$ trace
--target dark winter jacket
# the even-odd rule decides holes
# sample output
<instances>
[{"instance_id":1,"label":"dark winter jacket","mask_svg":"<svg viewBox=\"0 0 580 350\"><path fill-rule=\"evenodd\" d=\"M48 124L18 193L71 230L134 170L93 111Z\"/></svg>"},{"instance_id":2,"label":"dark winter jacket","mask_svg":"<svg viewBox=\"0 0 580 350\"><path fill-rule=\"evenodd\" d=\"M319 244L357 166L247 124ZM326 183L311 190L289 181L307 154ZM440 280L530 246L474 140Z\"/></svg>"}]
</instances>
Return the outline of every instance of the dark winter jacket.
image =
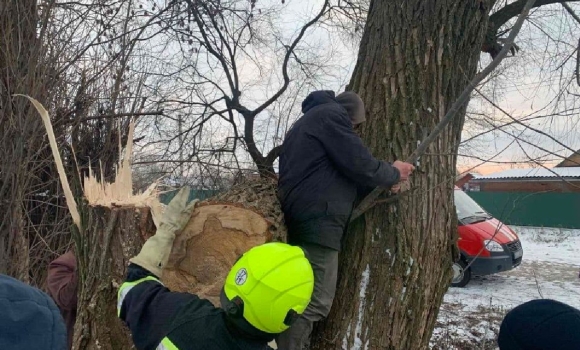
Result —
<instances>
[{"instance_id":1,"label":"dark winter jacket","mask_svg":"<svg viewBox=\"0 0 580 350\"><path fill-rule=\"evenodd\" d=\"M302 242L314 243L339 250L342 236L348 222L357 194L357 186L368 187L390 187L398 182L400 177L399 171L388 163L375 159L355 132L346 110L335 100L334 91L317 91L310 94L302 104L303 115L286 135L280 155L278 194L289 231L289 242L295 244Z\"/></svg>"},{"instance_id":2,"label":"dark winter jacket","mask_svg":"<svg viewBox=\"0 0 580 350\"><path fill-rule=\"evenodd\" d=\"M47 281L49 293L54 300L61 312L66 326L68 338L68 349L72 349L72 340L77 311L78 274L77 269L76 258L73 252L69 251L54 260L49 264Z\"/></svg>"},{"instance_id":3,"label":"dark winter jacket","mask_svg":"<svg viewBox=\"0 0 580 350\"><path fill-rule=\"evenodd\" d=\"M120 318L125 322L130 329L135 346L139 350L159 349L198 350L266 350L270 349L266 341L254 341L243 337L227 323L225 313L222 309L214 307L210 301L201 299L194 294L173 292L168 289L150 272L135 264L130 264L126 282L120 287L118 305Z\"/></svg>"},{"instance_id":4,"label":"dark winter jacket","mask_svg":"<svg viewBox=\"0 0 580 350\"><path fill-rule=\"evenodd\" d=\"M0 349L21 350L63 350L67 347L65 326L59 311L51 298L43 292L5 275L0 275Z\"/></svg>"}]
</instances>

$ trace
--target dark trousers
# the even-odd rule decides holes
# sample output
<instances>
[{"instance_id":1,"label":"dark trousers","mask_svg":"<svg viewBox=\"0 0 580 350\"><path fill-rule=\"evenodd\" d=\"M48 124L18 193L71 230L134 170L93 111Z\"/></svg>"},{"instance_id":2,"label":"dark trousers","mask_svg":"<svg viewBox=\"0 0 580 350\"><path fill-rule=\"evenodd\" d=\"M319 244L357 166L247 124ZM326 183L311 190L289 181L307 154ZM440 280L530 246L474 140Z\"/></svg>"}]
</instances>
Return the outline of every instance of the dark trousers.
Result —
<instances>
[{"instance_id":1,"label":"dark trousers","mask_svg":"<svg viewBox=\"0 0 580 350\"><path fill-rule=\"evenodd\" d=\"M280 334L276 340L278 350L299 350L308 349L310 336L313 328L313 323L324 318L329 314L335 294L336 289L338 266L338 251L333 249L314 244L303 243L299 246L304 250L306 255L312 266L315 280L313 293L311 301L305 311L297 321L286 331Z\"/></svg>"}]
</instances>

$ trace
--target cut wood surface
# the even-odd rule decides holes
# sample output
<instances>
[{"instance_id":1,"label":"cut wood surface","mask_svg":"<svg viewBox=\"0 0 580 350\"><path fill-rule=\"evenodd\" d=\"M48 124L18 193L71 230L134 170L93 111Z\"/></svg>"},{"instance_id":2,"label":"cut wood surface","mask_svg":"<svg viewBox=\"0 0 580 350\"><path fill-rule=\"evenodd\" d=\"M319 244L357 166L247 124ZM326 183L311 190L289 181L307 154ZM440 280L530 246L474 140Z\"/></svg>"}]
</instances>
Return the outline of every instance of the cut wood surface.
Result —
<instances>
[{"instance_id":1,"label":"cut wood surface","mask_svg":"<svg viewBox=\"0 0 580 350\"><path fill-rule=\"evenodd\" d=\"M239 256L254 246L271 241L286 241L286 228L283 222L283 216L276 194L276 181L271 179L256 179L238 184L226 191L198 205L183 232L179 234L175 240L169 261L163 275L163 281L171 290L194 293L209 300L219 307L219 295L227 274Z\"/></svg>"},{"instance_id":2,"label":"cut wood surface","mask_svg":"<svg viewBox=\"0 0 580 350\"><path fill-rule=\"evenodd\" d=\"M188 224L175 240L168 264L163 274L163 280L166 286L172 290L193 293L214 303L219 306L219 295L227 274L239 256L249 249L255 246L271 240L272 236L268 230L269 224L261 215L249 209L229 203L222 204L202 204L196 208Z\"/></svg>"},{"instance_id":3,"label":"cut wood surface","mask_svg":"<svg viewBox=\"0 0 580 350\"><path fill-rule=\"evenodd\" d=\"M284 223L284 218L279 201L277 197L277 180L269 178L261 178L247 181L233 186L229 190L219 194L210 200L222 202L236 203L259 213L269 222L269 230L272 234L274 241L286 242L287 229Z\"/></svg>"}]
</instances>

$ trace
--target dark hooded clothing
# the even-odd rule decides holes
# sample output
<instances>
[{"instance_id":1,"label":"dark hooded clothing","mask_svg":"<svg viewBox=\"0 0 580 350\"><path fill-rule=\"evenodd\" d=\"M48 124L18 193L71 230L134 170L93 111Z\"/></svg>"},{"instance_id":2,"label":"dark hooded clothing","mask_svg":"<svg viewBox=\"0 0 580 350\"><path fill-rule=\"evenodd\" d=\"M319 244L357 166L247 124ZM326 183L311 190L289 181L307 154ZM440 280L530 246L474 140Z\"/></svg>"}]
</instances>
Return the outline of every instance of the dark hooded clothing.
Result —
<instances>
[{"instance_id":1,"label":"dark hooded clothing","mask_svg":"<svg viewBox=\"0 0 580 350\"><path fill-rule=\"evenodd\" d=\"M353 125L357 125L364 122L366 120L365 113L364 103L360 97L355 93L351 91L346 91L336 96L336 101L346 110Z\"/></svg>"},{"instance_id":2,"label":"dark hooded clothing","mask_svg":"<svg viewBox=\"0 0 580 350\"><path fill-rule=\"evenodd\" d=\"M0 349L23 350L65 350L67 346L66 332L64 323L57 307L49 296L43 292L5 275L0 275Z\"/></svg>"},{"instance_id":3,"label":"dark hooded clothing","mask_svg":"<svg viewBox=\"0 0 580 350\"><path fill-rule=\"evenodd\" d=\"M373 157L360 138L354 131L352 123L346 109L336 99L333 91L314 91L302 103L303 115L287 134L280 153L278 195L289 231L289 244L312 243L339 250L343 233L349 220L357 194L357 187L390 187L399 182L400 176L399 171L390 164Z\"/></svg>"},{"instance_id":4,"label":"dark hooded clothing","mask_svg":"<svg viewBox=\"0 0 580 350\"><path fill-rule=\"evenodd\" d=\"M502 322L498 338L498 343L500 350L574 350L580 349L580 310L560 302L547 299L540 299L527 302L516 307L507 314Z\"/></svg>"},{"instance_id":5,"label":"dark hooded clothing","mask_svg":"<svg viewBox=\"0 0 580 350\"><path fill-rule=\"evenodd\" d=\"M77 270L76 258L73 252L69 251L54 260L49 264L47 282L49 293L57 305L65 322L68 338L68 349L72 349L72 341L77 312L78 275Z\"/></svg>"}]
</instances>

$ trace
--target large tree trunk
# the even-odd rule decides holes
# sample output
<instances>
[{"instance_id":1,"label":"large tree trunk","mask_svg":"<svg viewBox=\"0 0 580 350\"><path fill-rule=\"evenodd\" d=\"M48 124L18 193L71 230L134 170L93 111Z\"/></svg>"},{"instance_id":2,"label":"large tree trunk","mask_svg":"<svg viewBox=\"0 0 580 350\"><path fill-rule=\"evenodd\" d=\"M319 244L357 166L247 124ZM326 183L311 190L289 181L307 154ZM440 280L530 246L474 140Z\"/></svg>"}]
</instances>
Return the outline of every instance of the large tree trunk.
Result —
<instances>
[{"instance_id":1,"label":"large tree trunk","mask_svg":"<svg viewBox=\"0 0 580 350\"><path fill-rule=\"evenodd\" d=\"M427 347L442 299L450 283L452 262L456 256L456 218L452 198L457 151L465 111L465 107L442 135L429 148L412 180L412 191L395 204L377 206L350 225L341 256L337 294L329 318L319 325L313 337L313 349L423 349ZM362 131L362 138L376 157L390 160L406 158L438 123L476 72L491 1L439 0L410 0L406 1L372 1L356 67L349 87L360 94L366 105L368 120Z\"/></svg>"},{"instance_id":2,"label":"large tree trunk","mask_svg":"<svg viewBox=\"0 0 580 350\"><path fill-rule=\"evenodd\" d=\"M77 244L77 252L79 280L78 307L78 313L75 327L73 345L76 350L92 349L107 350L132 349L133 344L129 332L117 315L117 297L118 287L123 283L129 259L138 254L145 240L155 232L155 227L148 209L96 207L86 207L85 231Z\"/></svg>"},{"instance_id":3,"label":"large tree trunk","mask_svg":"<svg viewBox=\"0 0 580 350\"><path fill-rule=\"evenodd\" d=\"M286 242L287 229L284 223L284 217L277 195L277 180L270 176L266 176L258 179L245 181L235 185L227 191L218 195L214 198L208 200L210 203L214 201L239 204L260 214L267 220L269 225L268 229L274 241Z\"/></svg>"}]
</instances>

